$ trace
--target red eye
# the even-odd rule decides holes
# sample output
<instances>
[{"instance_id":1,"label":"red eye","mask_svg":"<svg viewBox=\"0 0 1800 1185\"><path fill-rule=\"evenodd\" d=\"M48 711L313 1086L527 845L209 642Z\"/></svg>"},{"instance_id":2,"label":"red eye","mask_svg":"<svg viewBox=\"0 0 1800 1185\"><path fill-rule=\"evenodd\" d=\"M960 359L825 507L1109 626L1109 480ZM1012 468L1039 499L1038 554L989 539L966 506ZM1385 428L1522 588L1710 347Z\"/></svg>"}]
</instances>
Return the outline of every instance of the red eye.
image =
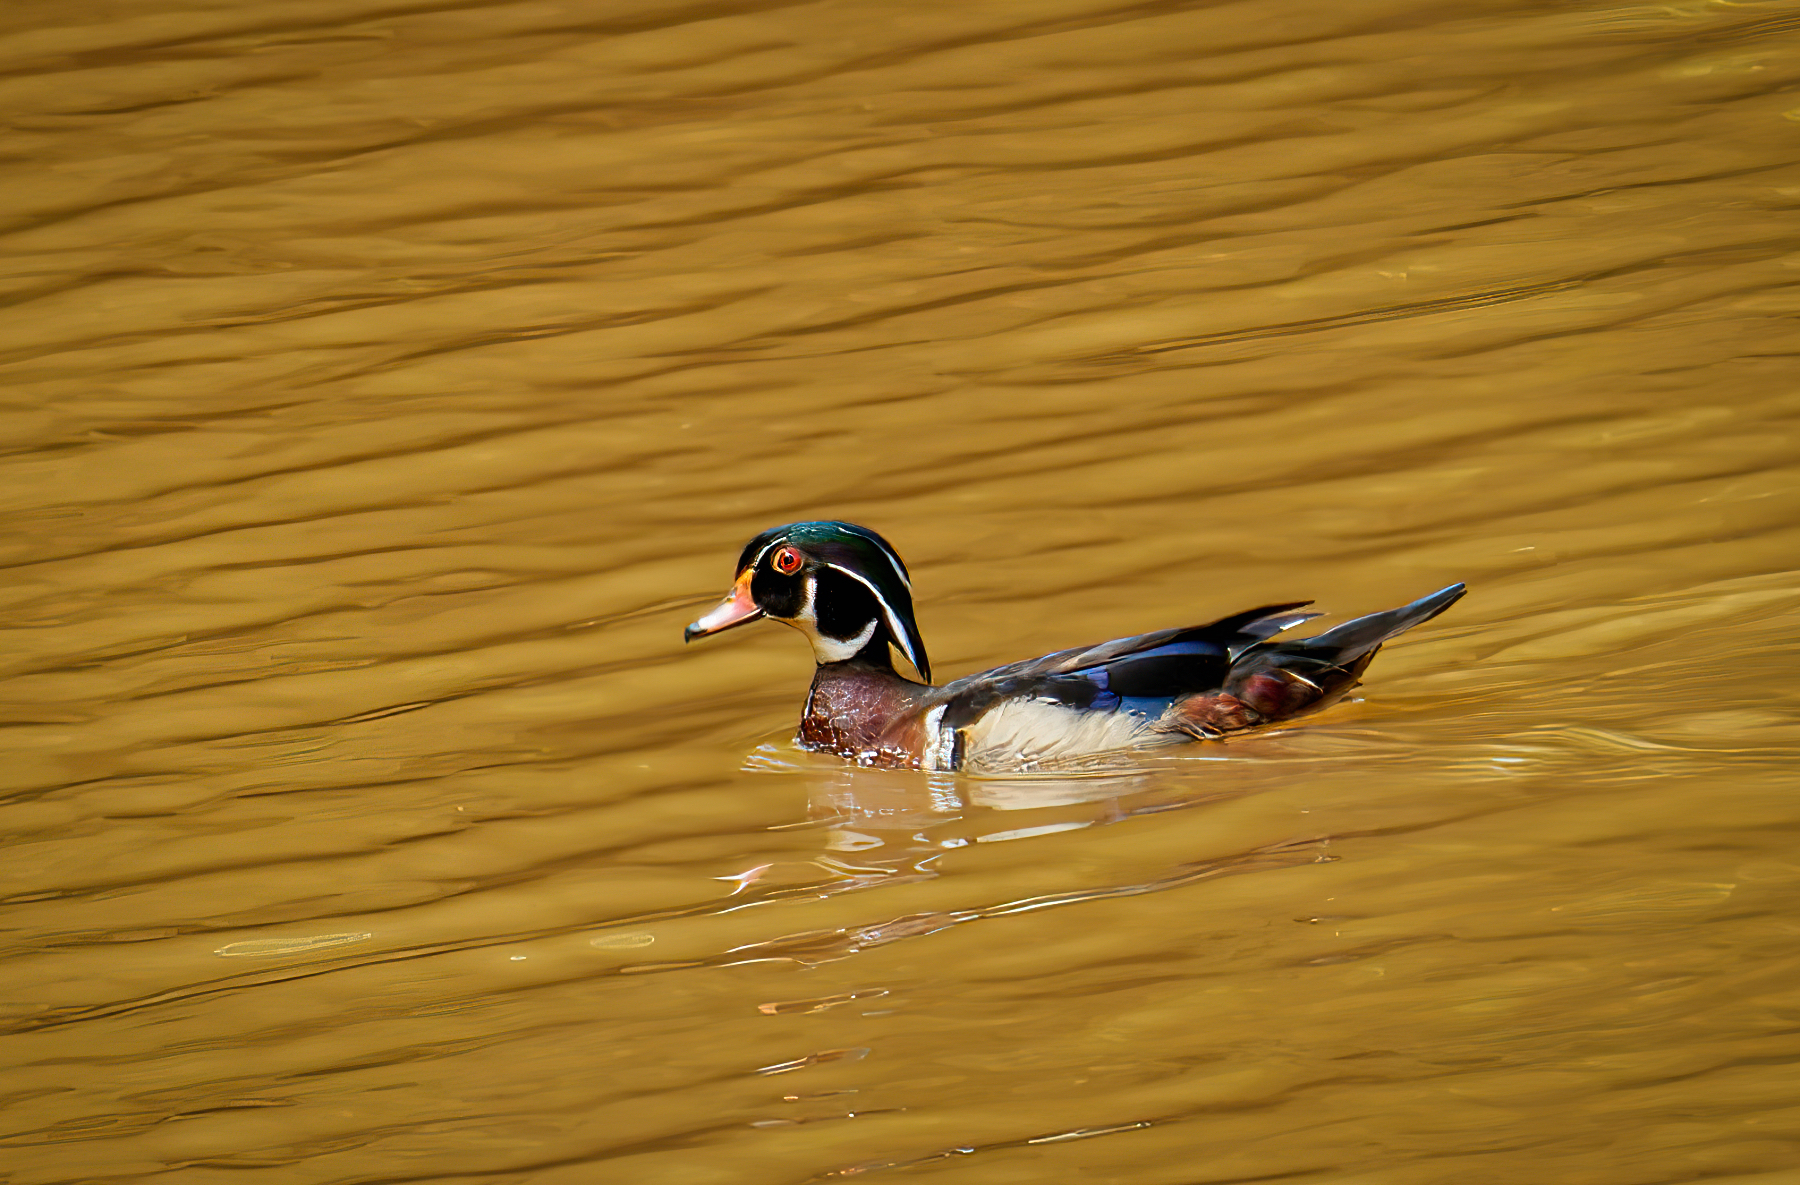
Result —
<instances>
[{"instance_id":1,"label":"red eye","mask_svg":"<svg viewBox=\"0 0 1800 1185\"><path fill-rule=\"evenodd\" d=\"M802 567L803 561L802 556L795 550L789 547L783 547L774 553L771 563L775 571L784 575L791 575L797 572Z\"/></svg>"}]
</instances>

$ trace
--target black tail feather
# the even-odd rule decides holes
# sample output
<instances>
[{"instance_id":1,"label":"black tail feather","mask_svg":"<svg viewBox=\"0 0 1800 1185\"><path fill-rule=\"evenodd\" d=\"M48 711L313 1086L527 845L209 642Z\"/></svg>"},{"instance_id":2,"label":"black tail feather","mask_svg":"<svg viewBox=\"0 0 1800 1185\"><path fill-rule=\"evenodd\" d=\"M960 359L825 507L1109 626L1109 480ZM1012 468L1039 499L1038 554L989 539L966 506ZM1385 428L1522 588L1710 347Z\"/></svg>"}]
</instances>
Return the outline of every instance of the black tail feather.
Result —
<instances>
[{"instance_id":1,"label":"black tail feather","mask_svg":"<svg viewBox=\"0 0 1800 1185\"><path fill-rule=\"evenodd\" d=\"M1439 615L1465 594L1466 586L1459 582L1399 608L1366 615L1344 623L1313 637L1292 642L1272 643L1273 648L1302 654L1338 665L1350 663L1394 637Z\"/></svg>"},{"instance_id":2,"label":"black tail feather","mask_svg":"<svg viewBox=\"0 0 1800 1185\"><path fill-rule=\"evenodd\" d=\"M1224 689L1252 709L1266 722L1310 712L1334 703L1355 686L1358 678L1382 643L1438 615L1462 597L1467 589L1460 582L1401 607L1356 618L1311 638L1292 640L1273 638L1246 649L1233 663Z\"/></svg>"}]
</instances>

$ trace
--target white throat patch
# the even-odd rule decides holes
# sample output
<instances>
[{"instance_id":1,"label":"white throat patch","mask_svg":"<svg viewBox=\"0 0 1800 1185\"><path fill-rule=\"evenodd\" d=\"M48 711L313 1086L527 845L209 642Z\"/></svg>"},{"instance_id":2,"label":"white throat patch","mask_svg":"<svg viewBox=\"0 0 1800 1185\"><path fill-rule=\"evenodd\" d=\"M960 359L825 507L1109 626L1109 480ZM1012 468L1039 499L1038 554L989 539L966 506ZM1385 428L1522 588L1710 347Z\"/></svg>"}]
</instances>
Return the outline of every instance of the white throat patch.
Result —
<instances>
[{"instance_id":1,"label":"white throat patch","mask_svg":"<svg viewBox=\"0 0 1800 1185\"><path fill-rule=\"evenodd\" d=\"M875 632L877 621L871 620L859 634L849 640L840 640L827 637L819 633L810 621L807 631L814 650L816 659L819 663L840 662L851 658L867 645Z\"/></svg>"},{"instance_id":2,"label":"white throat patch","mask_svg":"<svg viewBox=\"0 0 1800 1185\"><path fill-rule=\"evenodd\" d=\"M791 619L780 619L802 632L812 645L816 662L821 664L845 661L857 654L870 642L879 622L872 618L855 637L843 640L828 637L819 632L816 619L815 604L817 581L809 578L806 583L806 601L799 615Z\"/></svg>"}]
</instances>

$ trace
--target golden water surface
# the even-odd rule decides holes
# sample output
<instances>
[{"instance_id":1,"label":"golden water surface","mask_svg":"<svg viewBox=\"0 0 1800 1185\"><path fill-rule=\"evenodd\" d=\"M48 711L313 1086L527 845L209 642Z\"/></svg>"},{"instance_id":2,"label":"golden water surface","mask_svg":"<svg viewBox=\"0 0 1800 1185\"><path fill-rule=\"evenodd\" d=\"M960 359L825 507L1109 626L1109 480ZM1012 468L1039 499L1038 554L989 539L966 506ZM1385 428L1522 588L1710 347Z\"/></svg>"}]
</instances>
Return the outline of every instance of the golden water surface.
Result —
<instances>
[{"instance_id":1,"label":"golden water surface","mask_svg":"<svg viewBox=\"0 0 1800 1185\"><path fill-rule=\"evenodd\" d=\"M0 9L9 180L0 189L5 537L0 1179L8 1183L778 1185L863 1176L965 1185L1800 1182L1800 102L1800 6L1792 2L896 0L167 0L16 1ZM1338 615L1379 610L1464 579L1469 597L1380 656L1356 702L1278 734L1175 751L1111 780L987 781L847 769L787 745L811 666L800 638L769 624L683 648L680 628L724 592L741 543L767 525L825 515L870 524L907 556L939 677L1076 644L1309 596Z\"/></svg>"}]
</instances>

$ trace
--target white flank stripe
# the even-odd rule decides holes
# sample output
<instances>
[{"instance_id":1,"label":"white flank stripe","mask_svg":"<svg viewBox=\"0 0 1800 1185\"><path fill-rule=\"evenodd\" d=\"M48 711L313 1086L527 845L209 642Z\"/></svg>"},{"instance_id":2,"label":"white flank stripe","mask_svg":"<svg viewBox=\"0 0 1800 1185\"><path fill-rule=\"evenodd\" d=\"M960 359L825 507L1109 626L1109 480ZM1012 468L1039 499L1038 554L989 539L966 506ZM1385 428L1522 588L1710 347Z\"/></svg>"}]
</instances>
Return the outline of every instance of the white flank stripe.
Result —
<instances>
[{"instance_id":1,"label":"white flank stripe","mask_svg":"<svg viewBox=\"0 0 1800 1185\"><path fill-rule=\"evenodd\" d=\"M922 768L928 771L949 772L953 770L955 743L955 729L945 730L941 725L948 705L940 705L927 713L924 719L926 737L922 759Z\"/></svg>"}]
</instances>

